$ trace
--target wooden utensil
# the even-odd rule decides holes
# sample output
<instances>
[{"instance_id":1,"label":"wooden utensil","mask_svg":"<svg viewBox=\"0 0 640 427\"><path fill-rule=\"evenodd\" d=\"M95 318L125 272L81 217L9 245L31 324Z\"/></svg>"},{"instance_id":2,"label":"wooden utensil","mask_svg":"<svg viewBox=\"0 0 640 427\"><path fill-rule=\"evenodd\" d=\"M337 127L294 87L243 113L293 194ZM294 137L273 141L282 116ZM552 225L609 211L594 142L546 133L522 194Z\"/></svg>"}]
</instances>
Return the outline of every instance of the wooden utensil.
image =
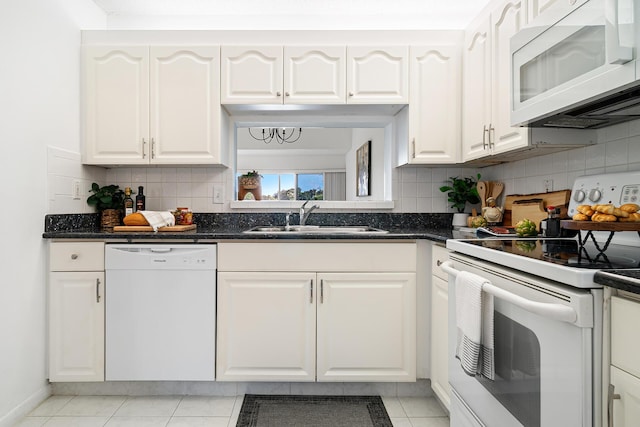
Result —
<instances>
[{"instance_id":1,"label":"wooden utensil","mask_svg":"<svg viewBox=\"0 0 640 427\"><path fill-rule=\"evenodd\" d=\"M477 186L478 193L481 201L481 206L482 208L486 207L486 201L487 189L486 182L482 181L478 181Z\"/></svg>"},{"instance_id":2,"label":"wooden utensil","mask_svg":"<svg viewBox=\"0 0 640 427\"><path fill-rule=\"evenodd\" d=\"M502 182L495 182L493 185L492 189L491 196L492 197L497 200L501 193L503 192L504 188L504 183Z\"/></svg>"}]
</instances>

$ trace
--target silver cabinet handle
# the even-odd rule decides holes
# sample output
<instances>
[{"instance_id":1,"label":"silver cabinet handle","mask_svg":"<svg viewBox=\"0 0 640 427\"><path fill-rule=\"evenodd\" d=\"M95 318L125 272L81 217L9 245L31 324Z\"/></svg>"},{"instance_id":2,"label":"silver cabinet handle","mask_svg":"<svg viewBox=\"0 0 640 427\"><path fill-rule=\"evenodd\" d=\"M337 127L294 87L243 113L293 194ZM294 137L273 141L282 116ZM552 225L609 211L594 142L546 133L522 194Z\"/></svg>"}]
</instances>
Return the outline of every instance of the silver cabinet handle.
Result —
<instances>
[{"instance_id":1,"label":"silver cabinet handle","mask_svg":"<svg viewBox=\"0 0 640 427\"><path fill-rule=\"evenodd\" d=\"M618 400L622 398L621 397L620 394L616 394L614 393L615 387L613 384L609 384L608 389L608 425L609 427L613 427L614 425L613 412L614 400Z\"/></svg>"},{"instance_id":2,"label":"silver cabinet handle","mask_svg":"<svg viewBox=\"0 0 640 427\"><path fill-rule=\"evenodd\" d=\"M354 95L354 93L353 92L349 92L348 96L351 97L355 96Z\"/></svg>"},{"instance_id":3,"label":"silver cabinet handle","mask_svg":"<svg viewBox=\"0 0 640 427\"><path fill-rule=\"evenodd\" d=\"M285 92L285 96L288 97L290 96L290 94L287 90L287 92Z\"/></svg>"},{"instance_id":4,"label":"silver cabinet handle","mask_svg":"<svg viewBox=\"0 0 640 427\"><path fill-rule=\"evenodd\" d=\"M486 126L487 125L483 125L483 139L482 137L483 143L483 149L486 149L487 146L486 142L486 138L488 131L488 130Z\"/></svg>"},{"instance_id":5,"label":"silver cabinet handle","mask_svg":"<svg viewBox=\"0 0 640 427\"><path fill-rule=\"evenodd\" d=\"M413 138L412 141L412 158L414 158L415 160L416 155L415 142L415 138Z\"/></svg>"},{"instance_id":6,"label":"silver cabinet handle","mask_svg":"<svg viewBox=\"0 0 640 427\"><path fill-rule=\"evenodd\" d=\"M277 97L280 97L281 96L281 92L279 91L276 92Z\"/></svg>"},{"instance_id":7,"label":"silver cabinet handle","mask_svg":"<svg viewBox=\"0 0 640 427\"><path fill-rule=\"evenodd\" d=\"M142 157L143 159L146 158L146 147L145 147L147 142L146 142L144 138L142 138Z\"/></svg>"},{"instance_id":8,"label":"silver cabinet handle","mask_svg":"<svg viewBox=\"0 0 640 427\"><path fill-rule=\"evenodd\" d=\"M99 291L100 279L96 279L96 302L99 303L101 298L100 295Z\"/></svg>"},{"instance_id":9,"label":"silver cabinet handle","mask_svg":"<svg viewBox=\"0 0 640 427\"><path fill-rule=\"evenodd\" d=\"M310 303L313 303L313 281L311 278L310 283Z\"/></svg>"},{"instance_id":10,"label":"silver cabinet handle","mask_svg":"<svg viewBox=\"0 0 640 427\"><path fill-rule=\"evenodd\" d=\"M320 293L320 303L322 304L324 299L323 284L323 280L321 280Z\"/></svg>"},{"instance_id":11,"label":"silver cabinet handle","mask_svg":"<svg viewBox=\"0 0 640 427\"><path fill-rule=\"evenodd\" d=\"M155 139L153 138L151 138L151 158L154 159L155 157Z\"/></svg>"},{"instance_id":12,"label":"silver cabinet handle","mask_svg":"<svg viewBox=\"0 0 640 427\"><path fill-rule=\"evenodd\" d=\"M74 254L76 253L72 254L71 254L70 258L73 260L79 259L78 258L78 254Z\"/></svg>"}]
</instances>

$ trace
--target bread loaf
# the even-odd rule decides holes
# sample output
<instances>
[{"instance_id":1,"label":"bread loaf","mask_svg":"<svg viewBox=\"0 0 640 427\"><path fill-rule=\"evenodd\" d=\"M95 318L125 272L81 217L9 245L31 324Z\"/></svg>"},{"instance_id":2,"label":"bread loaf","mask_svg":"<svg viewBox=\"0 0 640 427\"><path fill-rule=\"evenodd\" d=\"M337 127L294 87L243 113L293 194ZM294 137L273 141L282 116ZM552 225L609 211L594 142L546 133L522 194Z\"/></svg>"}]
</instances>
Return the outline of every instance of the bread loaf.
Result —
<instances>
[{"instance_id":1,"label":"bread loaf","mask_svg":"<svg viewBox=\"0 0 640 427\"><path fill-rule=\"evenodd\" d=\"M619 209L623 211L632 214L630 213L634 213L638 212L639 209L640 211L640 206L636 204L632 203L627 203L629 204L624 204L619 207Z\"/></svg>"},{"instance_id":2,"label":"bread loaf","mask_svg":"<svg viewBox=\"0 0 640 427\"><path fill-rule=\"evenodd\" d=\"M636 212L632 213L630 213L628 217L624 218L619 218L619 221L622 222L640 222L640 213Z\"/></svg>"},{"instance_id":3,"label":"bread loaf","mask_svg":"<svg viewBox=\"0 0 640 427\"><path fill-rule=\"evenodd\" d=\"M583 214L590 217L590 216L594 214L595 212L590 205L580 205L576 207L576 211L581 214Z\"/></svg>"},{"instance_id":4,"label":"bread loaf","mask_svg":"<svg viewBox=\"0 0 640 427\"><path fill-rule=\"evenodd\" d=\"M572 219L575 221L588 221L591 219L590 216L587 215L582 213L577 213L573 215Z\"/></svg>"},{"instance_id":5,"label":"bread loaf","mask_svg":"<svg viewBox=\"0 0 640 427\"><path fill-rule=\"evenodd\" d=\"M618 219L615 215L602 213L595 213L591 218L592 221L597 222L614 222Z\"/></svg>"},{"instance_id":6,"label":"bread loaf","mask_svg":"<svg viewBox=\"0 0 640 427\"><path fill-rule=\"evenodd\" d=\"M138 212L127 215L123 220L124 224L128 226L145 226L149 225L148 221L145 218L141 213Z\"/></svg>"}]
</instances>

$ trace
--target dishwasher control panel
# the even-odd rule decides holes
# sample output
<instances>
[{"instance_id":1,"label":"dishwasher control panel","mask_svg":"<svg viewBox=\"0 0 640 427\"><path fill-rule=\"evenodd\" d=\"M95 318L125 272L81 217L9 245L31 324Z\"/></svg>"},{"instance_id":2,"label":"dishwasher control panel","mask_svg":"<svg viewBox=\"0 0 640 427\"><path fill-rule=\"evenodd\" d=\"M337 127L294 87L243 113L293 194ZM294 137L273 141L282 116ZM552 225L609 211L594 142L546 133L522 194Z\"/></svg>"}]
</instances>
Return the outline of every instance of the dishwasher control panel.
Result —
<instances>
[{"instance_id":1,"label":"dishwasher control panel","mask_svg":"<svg viewBox=\"0 0 640 427\"><path fill-rule=\"evenodd\" d=\"M216 244L107 244L105 248L105 269L110 270L216 270Z\"/></svg>"}]
</instances>

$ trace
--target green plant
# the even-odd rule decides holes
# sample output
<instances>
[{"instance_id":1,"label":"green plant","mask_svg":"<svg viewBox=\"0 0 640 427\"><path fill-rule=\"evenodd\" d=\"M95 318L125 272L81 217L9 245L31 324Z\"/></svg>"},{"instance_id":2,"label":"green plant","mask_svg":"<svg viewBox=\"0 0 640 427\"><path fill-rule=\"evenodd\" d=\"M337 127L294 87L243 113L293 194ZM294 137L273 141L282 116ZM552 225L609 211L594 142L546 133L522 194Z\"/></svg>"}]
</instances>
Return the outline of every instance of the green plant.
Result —
<instances>
[{"instance_id":1,"label":"green plant","mask_svg":"<svg viewBox=\"0 0 640 427\"><path fill-rule=\"evenodd\" d=\"M470 177L459 178L457 177L453 177L449 179L451 185L447 185L440 187L440 192L447 192L448 200L451 204L451 207L457 209L458 213L463 213L467 202L473 204L480 203L480 198L477 189L477 182L480 178L482 176L478 173L476 178Z\"/></svg>"},{"instance_id":2,"label":"green plant","mask_svg":"<svg viewBox=\"0 0 640 427\"><path fill-rule=\"evenodd\" d=\"M108 209L121 209L123 204L124 196L124 192L116 185L109 185L101 187L96 183L93 183L90 191L92 193L87 200L88 205L96 207L99 212Z\"/></svg>"},{"instance_id":3,"label":"green plant","mask_svg":"<svg viewBox=\"0 0 640 427\"><path fill-rule=\"evenodd\" d=\"M257 171L253 170L254 171L250 171L240 176L245 177L262 177Z\"/></svg>"}]
</instances>

